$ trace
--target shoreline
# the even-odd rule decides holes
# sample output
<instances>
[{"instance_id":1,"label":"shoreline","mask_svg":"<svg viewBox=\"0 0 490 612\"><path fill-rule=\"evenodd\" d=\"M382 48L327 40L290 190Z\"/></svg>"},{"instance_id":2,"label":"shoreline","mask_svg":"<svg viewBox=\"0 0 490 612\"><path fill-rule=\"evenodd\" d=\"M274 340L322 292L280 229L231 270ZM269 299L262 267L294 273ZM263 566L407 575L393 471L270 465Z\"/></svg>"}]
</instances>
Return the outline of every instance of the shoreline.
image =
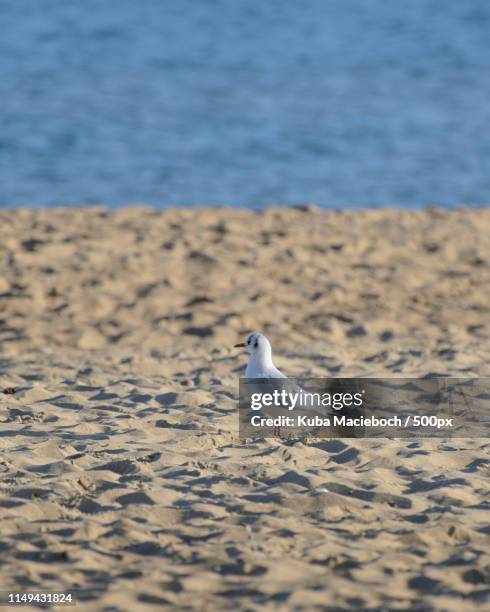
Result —
<instances>
[{"instance_id":1,"label":"shoreline","mask_svg":"<svg viewBox=\"0 0 490 612\"><path fill-rule=\"evenodd\" d=\"M221 212L246 211L252 213L262 213L272 210L286 210L302 212L343 213L370 212L379 211L408 213L433 212L450 212L485 211L490 207L489 203L463 203L446 205L438 204L422 204L410 206L391 204L374 204L369 206L355 205L338 207L334 206L323 206L313 202L308 202L293 204L272 203L256 207L252 206L228 204L174 204L155 205L142 202L130 202L122 204L108 204L102 203L56 204L33 206L26 204L0 205L0 213L14 213L18 211L43 212L56 211L66 211L73 210L77 211L94 209L106 212L113 212L136 209L152 211L156 213L174 213L180 211L208 211Z\"/></svg>"}]
</instances>

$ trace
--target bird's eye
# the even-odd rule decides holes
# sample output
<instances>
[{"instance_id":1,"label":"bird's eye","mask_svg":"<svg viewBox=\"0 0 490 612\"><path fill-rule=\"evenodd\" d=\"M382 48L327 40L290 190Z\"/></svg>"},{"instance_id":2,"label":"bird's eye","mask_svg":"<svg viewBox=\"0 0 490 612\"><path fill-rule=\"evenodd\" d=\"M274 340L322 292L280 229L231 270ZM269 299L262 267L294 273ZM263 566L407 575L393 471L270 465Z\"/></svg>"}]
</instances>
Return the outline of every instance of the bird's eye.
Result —
<instances>
[{"instance_id":1,"label":"bird's eye","mask_svg":"<svg viewBox=\"0 0 490 612\"><path fill-rule=\"evenodd\" d=\"M254 348L258 348L258 340L256 339L254 344Z\"/></svg>"},{"instance_id":2,"label":"bird's eye","mask_svg":"<svg viewBox=\"0 0 490 612\"><path fill-rule=\"evenodd\" d=\"M246 342L248 343L246 344L250 344L251 341L249 337Z\"/></svg>"}]
</instances>

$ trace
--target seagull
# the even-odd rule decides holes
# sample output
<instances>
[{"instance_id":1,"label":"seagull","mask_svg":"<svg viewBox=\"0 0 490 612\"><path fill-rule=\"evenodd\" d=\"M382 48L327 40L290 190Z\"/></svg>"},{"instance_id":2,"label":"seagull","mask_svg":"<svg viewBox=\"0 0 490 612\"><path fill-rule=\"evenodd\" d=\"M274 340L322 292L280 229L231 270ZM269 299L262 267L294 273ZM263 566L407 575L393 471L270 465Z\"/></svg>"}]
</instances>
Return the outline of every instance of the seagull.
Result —
<instances>
[{"instance_id":1,"label":"seagull","mask_svg":"<svg viewBox=\"0 0 490 612\"><path fill-rule=\"evenodd\" d=\"M245 342L234 345L235 348L245 348L250 355L245 374L245 378L250 379L256 378L265 379L276 378L283 379L287 378L274 364L272 360L272 348L270 343L266 336L260 333L255 332L250 334L246 337ZM280 428L274 426L273 435L280 436Z\"/></svg>"},{"instance_id":2,"label":"seagull","mask_svg":"<svg viewBox=\"0 0 490 612\"><path fill-rule=\"evenodd\" d=\"M266 336L260 333L255 332L248 335L243 343L236 344L234 348L245 348L249 354L249 358L245 374L245 379L287 379L287 376L282 373L274 364L272 358L272 348L270 343ZM326 415L330 412L326 407L319 405L304 404L302 401L297 404L298 410ZM290 393L303 393L303 389L292 379L288 379L282 383L277 383L276 388L285 390ZM273 435L280 436L281 432L280 427L274 427L274 431ZM262 393L264 388L259 382L258 388ZM269 412L274 409L269 408Z\"/></svg>"},{"instance_id":3,"label":"seagull","mask_svg":"<svg viewBox=\"0 0 490 612\"><path fill-rule=\"evenodd\" d=\"M245 348L250 355L245 374L245 378L287 378L280 370L276 368L272 360L272 348L270 343L266 336L260 333L255 332L248 335L245 342L236 344L234 348Z\"/></svg>"},{"instance_id":4,"label":"seagull","mask_svg":"<svg viewBox=\"0 0 490 612\"><path fill-rule=\"evenodd\" d=\"M271 344L265 335L255 332L247 336L244 342L234 345L235 348L245 348L249 355L249 358L245 373L245 379L287 379L282 382L274 384L277 389L283 389L290 393L301 394L305 394L301 386L296 383L294 378L290 379L279 370L274 364L272 358L272 349ZM295 409L302 412L311 414L311 412L324 416L335 414L332 408L328 405L324 405L318 400L314 402L306 400L305 395L300 395L300 401L296 404ZM273 429L273 436L281 436L281 430L278 426ZM264 389L262 382L257 381L257 389L262 393ZM317 394L309 393L310 397ZM274 410L274 406L268 411ZM250 388L255 386L254 382Z\"/></svg>"}]
</instances>

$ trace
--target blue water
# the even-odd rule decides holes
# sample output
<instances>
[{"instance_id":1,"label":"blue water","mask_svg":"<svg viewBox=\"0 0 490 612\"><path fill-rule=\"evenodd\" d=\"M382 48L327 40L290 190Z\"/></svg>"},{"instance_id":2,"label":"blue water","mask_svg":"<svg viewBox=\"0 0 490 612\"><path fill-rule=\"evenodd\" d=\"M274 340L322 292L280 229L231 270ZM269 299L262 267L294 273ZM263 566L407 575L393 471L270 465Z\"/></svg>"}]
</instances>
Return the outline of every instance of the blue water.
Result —
<instances>
[{"instance_id":1,"label":"blue water","mask_svg":"<svg viewBox=\"0 0 490 612\"><path fill-rule=\"evenodd\" d=\"M313 202L325 207L467 205L490 204L490 1L484 0L65 0L0 0L0 207L98 203L114 206L140 202L161 206L214 204L252 207Z\"/></svg>"}]
</instances>

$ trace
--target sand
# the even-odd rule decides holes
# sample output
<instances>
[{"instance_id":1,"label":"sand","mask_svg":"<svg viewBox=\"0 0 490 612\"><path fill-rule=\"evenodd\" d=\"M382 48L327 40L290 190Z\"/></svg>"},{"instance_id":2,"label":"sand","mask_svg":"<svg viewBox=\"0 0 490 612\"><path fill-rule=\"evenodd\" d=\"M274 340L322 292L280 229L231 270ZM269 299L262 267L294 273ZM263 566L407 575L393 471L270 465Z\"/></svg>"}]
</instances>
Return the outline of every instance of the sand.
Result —
<instances>
[{"instance_id":1,"label":"sand","mask_svg":"<svg viewBox=\"0 0 490 612\"><path fill-rule=\"evenodd\" d=\"M272 341L277 367L293 376L490 376L490 210L400 212L388 210L345 212L273 208L263 212L217 209L156 210L135 207L111 212L101 208L2 211L0 215L0 389L15 387L16 394L0 394L0 589L78 591L82 610L152 610L161 606L182 610L480 610L489 605L490 583L488 440L240 440L237 435L237 387L247 359L231 347L250 330L264 331Z\"/></svg>"}]
</instances>

